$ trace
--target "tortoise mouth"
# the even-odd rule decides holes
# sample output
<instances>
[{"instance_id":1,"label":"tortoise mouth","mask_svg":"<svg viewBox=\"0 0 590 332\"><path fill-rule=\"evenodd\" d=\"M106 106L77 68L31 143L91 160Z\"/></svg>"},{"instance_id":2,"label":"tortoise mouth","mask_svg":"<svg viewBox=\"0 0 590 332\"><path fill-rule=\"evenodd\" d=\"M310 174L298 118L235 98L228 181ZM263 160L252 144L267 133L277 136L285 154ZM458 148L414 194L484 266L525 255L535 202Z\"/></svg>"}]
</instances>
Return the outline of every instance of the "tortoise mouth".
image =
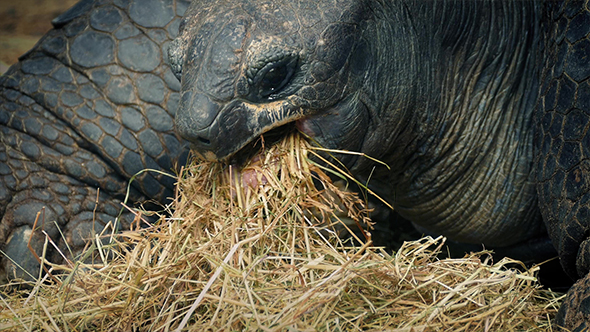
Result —
<instances>
[{"instance_id":1,"label":"tortoise mouth","mask_svg":"<svg viewBox=\"0 0 590 332\"><path fill-rule=\"evenodd\" d=\"M274 142L276 136L282 137L281 133L288 132L295 122L307 116L305 110L287 100L277 101L270 104L251 104L238 100L227 105L220 110L206 107L190 108L179 108L175 121L176 129L180 136L190 142L191 149L206 160L214 161L243 160L244 151L257 150L257 143L261 147L265 144ZM205 117L214 118L210 125L202 128L200 120Z\"/></svg>"},{"instance_id":2,"label":"tortoise mouth","mask_svg":"<svg viewBox=\"0 0 590 332\"><path fill-rule=\"evenodd\" d=\"M297 130L294 121L268 131L260 135L235 153L227 160L229 164L241 167L245 166L253 158L262 152L263 150L268 148L279 142L287 136Z\"/></svg>"}]
</instances>

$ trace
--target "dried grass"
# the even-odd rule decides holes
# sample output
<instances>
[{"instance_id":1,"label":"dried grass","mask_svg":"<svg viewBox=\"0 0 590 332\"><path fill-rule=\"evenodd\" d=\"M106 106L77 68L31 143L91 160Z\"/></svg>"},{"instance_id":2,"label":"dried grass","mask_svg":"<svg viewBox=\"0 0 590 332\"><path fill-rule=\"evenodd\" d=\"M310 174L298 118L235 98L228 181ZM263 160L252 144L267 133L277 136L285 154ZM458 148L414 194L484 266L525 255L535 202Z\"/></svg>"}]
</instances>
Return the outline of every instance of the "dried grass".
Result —
<instances>
[{"instance_id":1,"label":"dried grass","mask_svg":"<svg viewBox=\"0 0 590 332\"><path fill-rule=\"evenodd\" d=\"M109 245L97 237L86 255L99 258L93 263L78 262L67 265L46 264L53 275L25 290L15 291L13 287L0 290L0 330L99 331L228 331L232 330L295 331L550 331L549 319L554 315L559 304L557 295L541 289L535 279L536 268L523 272L506 267L517 262L507 259L493 264L486 252L473 254L460 259L438 259L437 255L444 242L443 238L427 238L407 243L392 256L364 239L342 242L333 227L342 215L360 224L366 224L368 213L358 196L336 188L321 169L309 161L307 155L316 152L297 136L291 136L262 155L261 160L241 172L213 163L195 163L185 169L179 179L177 198L169 208L173 215L145 228L139 228L141 214L132 230L110 237ZM322 183L326 190L316 190L312 178ZM245 191L243 183L255 184Z\"/></svg>"}]
</instances>

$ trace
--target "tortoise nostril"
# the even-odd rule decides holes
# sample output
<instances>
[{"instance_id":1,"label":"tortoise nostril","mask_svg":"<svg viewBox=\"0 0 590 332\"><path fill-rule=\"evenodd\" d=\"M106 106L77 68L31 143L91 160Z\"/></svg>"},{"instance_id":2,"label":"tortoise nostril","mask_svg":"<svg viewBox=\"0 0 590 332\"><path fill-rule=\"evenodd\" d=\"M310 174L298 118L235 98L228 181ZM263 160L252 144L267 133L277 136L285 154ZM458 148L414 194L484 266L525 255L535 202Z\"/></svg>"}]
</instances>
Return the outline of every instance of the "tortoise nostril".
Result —
<instances>
[{"instance_id":1,"label":"tortoise nostril","mask_svg":"<svg viewBox=\"0 0 590 332\"><path fill-rule=\"evenodd\" d=\"M198 137L198 140L202 143L206 145L210 145L211 143L211 141L207 139L202 137Z\"/></svg>"}]
</instances>

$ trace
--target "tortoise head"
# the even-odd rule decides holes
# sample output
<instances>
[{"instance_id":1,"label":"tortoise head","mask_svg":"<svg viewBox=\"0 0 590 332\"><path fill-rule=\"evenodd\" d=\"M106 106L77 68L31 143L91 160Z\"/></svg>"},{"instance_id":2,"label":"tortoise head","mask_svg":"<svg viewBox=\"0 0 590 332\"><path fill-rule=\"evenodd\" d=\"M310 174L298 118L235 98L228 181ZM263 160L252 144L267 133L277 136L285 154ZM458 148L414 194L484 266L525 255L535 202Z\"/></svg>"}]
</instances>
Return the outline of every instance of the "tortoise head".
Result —
<instances>
[{"instance_id":1,"label":"tortoise head","mask_svg":"<svg viewBox=\"0 0 590 332\"><path fill-rule=\"evenodd\" d=\"M192 149L208 160L225 160L268 131L291 124L328 146L358 150L367 129L367 110L359 99L357 91L363 84L363 80L369 61L367 44L363 42L359 31L369 12L359 0L328 1L302 0L298 1L210 0L192 2L181 25L179 35L167 49L168 61L174 73L181 82L181 96L175 120L178 133L192 144Z\"/></svg>"}]
</instances>

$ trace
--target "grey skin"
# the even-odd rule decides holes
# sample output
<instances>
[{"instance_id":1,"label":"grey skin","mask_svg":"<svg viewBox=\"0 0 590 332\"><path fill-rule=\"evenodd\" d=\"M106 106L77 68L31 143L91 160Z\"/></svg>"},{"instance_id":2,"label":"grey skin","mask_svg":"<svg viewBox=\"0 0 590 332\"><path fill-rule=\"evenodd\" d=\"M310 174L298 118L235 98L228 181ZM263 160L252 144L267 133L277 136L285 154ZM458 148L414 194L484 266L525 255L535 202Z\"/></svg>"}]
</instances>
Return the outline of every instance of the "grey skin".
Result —
<instances>
[{"instance_id":1,"label":"grey skin","mask_svg":"<svg viewBox=\"0 0 590 332\"><path fill-rule=\"evenodd\" d=\"M426 232L444 235L455 241L504 248L529 248L531 257L537 255L536 244L549 235L566 273L579 281L570 291L556 322L577 331L589 328L590 248L588 217L590 178L588 130L590 119L590 7L587 2L529 1L393 1L359 0L309 1L199 0L189 5L176 37L175 24L184 7L168 0L86 2L57 20L57 28L0 81L0 175L0 206L4 215L0 227L0 239L10 239L4 250L15 253L29 271L37 265L23 253L34 214L41 206L69 232L68 242L80 245L89 232L97 187L101 189L99 227L115 217L126 180L144 166L169 170L183 155L182 141L174 141L172 127L164 126L175 111L176 130L203 158L230 162L251 148L260 135L296 127L326 147L362 152L388 163L389 169L357 156L338 156L360 180L371 178L370 185L402 215ZM162 177L145 174L133 183L133 198L164 200L171 185ZM57 135L46 134L45 126L55 127ZM5 261L5 269L16 274L14 266ZM34 247L42 246L42 238L35 238ZM162 63L165 54L172 72ZM68 195L61 183L76 192ZM181 83L169 79L173 72ZM97 92L87 96L88 86ZM70 74L60 80L63 70Z\"/></svg>"},{"instance_id":2,"label":"grey skin","mask_svg":"<svg viewBox=\"0 0 590 332\"><path fill-rule=\"evenodd\" d=\"M135 216L130 213L120 214L129 179L145 168L170 172L185 164L189 146L174 132L174 111L178 105L180 84L164 60L166 54L161 50L177 36L181 19L188 5L188 1L174 0L100 1L84 0L53 21L55 27L0 78L0 248L12 261L2 255L1 267L10 279L16 277L30 279L39 275L39 264L27 247L29 238L35 252L42 254L46 234L57 243L66 257L76 256L95 233L100 233L109 222L126 229ZM175 179L147 171L130 184L130 203L154 200L165 204L173 194ZM50 244L46 255L51 261L59 260L62 256ZM31 232L37 213L42 210L37 231Z\"/></svg>"}]
</instances>

